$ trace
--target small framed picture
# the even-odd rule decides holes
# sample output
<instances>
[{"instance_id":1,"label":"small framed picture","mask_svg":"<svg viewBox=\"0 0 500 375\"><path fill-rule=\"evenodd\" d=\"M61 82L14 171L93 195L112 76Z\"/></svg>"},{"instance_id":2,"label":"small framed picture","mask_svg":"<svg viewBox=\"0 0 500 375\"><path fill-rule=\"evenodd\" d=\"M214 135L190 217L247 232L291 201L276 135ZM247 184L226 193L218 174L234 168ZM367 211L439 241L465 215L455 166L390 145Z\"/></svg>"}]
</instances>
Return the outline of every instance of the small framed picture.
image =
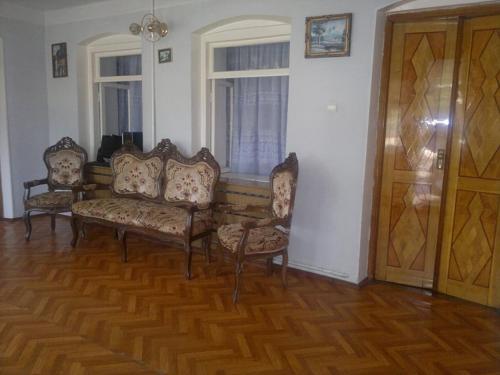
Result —
<instances>
[{"instance_id":1,"label":"small framed picture","mask_svg":"<svg viewBox=\"0 0 500 375\"><path fill-rule=\"evenodd\" d=\"M352 12L345 14L331 15L312 17L306 17L306 45L305 58L324 57L350 56Z\"/></svg>"},{"instance_id":2,"label":"small framed picture","mask_svg":"<svg viewBox=\"0 0 500 375\"><path fill-rule=\"evenodd\" d=\"M158 50L158 61L160 64L165 63L171 62L172 60L172 49L170 48L165 48L167 49L162 49Z\"/></svg>"},{"instance_id":3,"label":"small framed picture","mask_svg":"<svg viewBox=\"0 0 500 375\"><path fill-rule=\"evenodd\" d=\"M55 43L57 44L52 44L51 49L52 58L53 78L60 78L68 76L68 66L67 47L67 43Z\"/></svg>"}]
</instances>

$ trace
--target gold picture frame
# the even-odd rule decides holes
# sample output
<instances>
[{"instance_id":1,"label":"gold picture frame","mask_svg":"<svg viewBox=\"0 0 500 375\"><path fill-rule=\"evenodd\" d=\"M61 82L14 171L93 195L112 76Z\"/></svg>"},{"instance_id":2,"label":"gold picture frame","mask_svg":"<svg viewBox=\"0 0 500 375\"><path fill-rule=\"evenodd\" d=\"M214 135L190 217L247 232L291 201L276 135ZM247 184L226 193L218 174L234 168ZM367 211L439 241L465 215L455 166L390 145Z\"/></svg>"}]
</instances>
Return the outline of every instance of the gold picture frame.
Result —
<instances>
[{"instance_id":1,"label":"gold picture frame","mask_svg":"<svg viewBox=\"0 0 500 375\"><path fill-rule=\"evenodd\" d=\"M305 40L306 44L305 53L305 58L330 57L337 57L350 56L351 38L352 12L342 14L328 15L322 16L306 17L306 31Z\"/></svg>"}]
</instances>

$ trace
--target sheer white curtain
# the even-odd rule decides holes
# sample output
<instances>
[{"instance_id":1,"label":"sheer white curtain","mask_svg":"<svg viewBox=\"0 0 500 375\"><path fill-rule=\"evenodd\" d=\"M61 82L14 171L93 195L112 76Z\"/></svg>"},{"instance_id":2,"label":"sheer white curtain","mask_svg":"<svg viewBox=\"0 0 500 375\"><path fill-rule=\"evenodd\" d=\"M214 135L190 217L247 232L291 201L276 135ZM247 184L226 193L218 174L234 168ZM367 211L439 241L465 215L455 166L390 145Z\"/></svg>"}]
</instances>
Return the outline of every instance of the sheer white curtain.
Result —
<instances>
[{"instance_id":1,"label":"sheer white curtain","mask_svg":"<svg viewBox=\"0 0 500 375\"><path fill-rule=\"evenodd\" d=\"M274 166L281 162L285 155L288 96L288 76L276 76L274 77L244 78L238 78L234 80L233 114L233 125L231 141L231 171L238 173L261 175L268 175ZM236 47L227 48L227 66L229 70L267 69L288 67L289 61L289 43L277 43L275 44Z\"/></svg>"},{"instance_id":2,"label":"sheer white curtain","mask_svg":"<svg viewBox=\"0 0 500 375\"><path fill-rule=\"evenodd\" d=\"M142 82L132 81L126 83L129 88L131 99L130 118L131 132L142 132ZM117 75L124 76L135 74L141 70L141 55L135 56L127 56L127 58L117 59L116 64ZM123 90L118 90L118 119L120 135L124 132L128 131L129 112L128 103L128 94Z\"/></svg>"}]
</instances>

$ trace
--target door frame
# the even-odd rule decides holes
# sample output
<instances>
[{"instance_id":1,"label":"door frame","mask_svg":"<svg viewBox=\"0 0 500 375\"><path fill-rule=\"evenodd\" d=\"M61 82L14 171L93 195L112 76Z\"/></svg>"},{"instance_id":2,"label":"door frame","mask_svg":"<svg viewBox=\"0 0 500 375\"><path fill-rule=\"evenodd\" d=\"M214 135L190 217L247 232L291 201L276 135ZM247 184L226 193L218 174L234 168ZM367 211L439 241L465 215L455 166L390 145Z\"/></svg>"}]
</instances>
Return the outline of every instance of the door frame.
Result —
<instances>
[{"instance_id":1,"label":"door frame","mask_svg":"<svg viewBox=\"0 0 500 375\"><path fill-rule=\"evenodd\" d=\"M6 92L5 71L5 66L3 42L2 38L0 38L0 172L1 176L0 181L0 192L2 196L0 207L0 218L14 218L13 195L11 177L10 153L7 114Z\"/></svg>"},{"instance_id":2,"label":"door frame","mask_svg":"<svg viewBox=\"0 0 500 375\"><path fill-rule=\"evenodd\" d=\"M468 5L453 7L446 7L430 10L412 10L399 13L387 14L384 30L384 42L378 105L378 112L376 118L376 154L374 162L374 182L372 192L372 203L367 276L371 280L375 279L380 207L380 202L382 183L386 128L386 116L387 112L391 54L393 27L395 22L411 22L426 21L447 18L458 18L457 48L456 56L460 57L461 51L464 18L480 17L500 13L500 3L489 3L481 5ZM443 220L446 209L447 180L449 173L449 163L446 161L444 170L442 204L439 220L437 247L435 263L433 290L437 291L439 276L439 265L441 252ZM450 108L450 120L448 132L445 160L448 161L451 153L451 137L453 132L458 86L458 78L460 59L456 57Z\"/></svg>"}]
</instances>

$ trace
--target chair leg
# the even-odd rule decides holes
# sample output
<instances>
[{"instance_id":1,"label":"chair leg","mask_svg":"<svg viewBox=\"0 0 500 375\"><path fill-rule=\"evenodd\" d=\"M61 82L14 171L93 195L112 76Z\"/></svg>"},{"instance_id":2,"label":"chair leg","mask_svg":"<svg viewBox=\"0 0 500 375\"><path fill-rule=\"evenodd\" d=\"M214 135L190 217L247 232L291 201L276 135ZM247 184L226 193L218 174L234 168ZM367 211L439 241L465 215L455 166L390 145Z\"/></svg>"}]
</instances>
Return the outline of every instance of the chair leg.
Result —
<instances>
[{"instance_id":1,"label":"chair leg","mask_svg":"<svg viewBox=\"0 0 500 375\"><path fill-rule=\"evenodd\" d=\"M282 256L282 279L283 287L286 288L287 288L288 285L287 280L287 274L288 256L288 252L289 251L285 250Z\"/></svg>"},{"instance_id":2,"label":"chair leg","mask_svg":"<svg viewBox=\"0 0 500 375\"><path fill-rule=\"evenodd\" d=\"M237 304L239 297L239 292L241 281L241 275L243 271L243 264L242 262L239 258L236 262L235 273L235 285L233 293L233 304Z\"/></svg>"},{"instance_id":3,"label":"chair leg","mask_svg":"<svg viewBox=\"0 0 500 375\"><path fill-rule=\"evenodd\" d=\"M56 227L56 214L51 214L51 230L54 231L55 231Z\"/></svg>"},{"instance_id":4,"label":"chair leg","mask_svg":"<svg viewBox=\"0 0 500 375\"><path fill-rule=\"evenodd\" d=\"M79 237L80 230L79 229L79 220L75 217L73 216L71 219L71 224L72 232L73 236L71 242L71 246L74 248L77 244Z\"/></svg>"},{"instance_id":5,"label":"chair leg","mask_svg":"<svg viewBox=\"0 0 500 375\"><path fill-rule=\"evenodd\" d=\"M25 211L24 214L24 221L26 229L25 236L25 240L28 241L30 240L31 235L32 231L31 216L31 212L29 211Z\"/></svg>"},{"instance_id":6,"label":"chair leg","mask_svg":"<svg viewBox=\"0 0 500 375\"><path fill-rule=\"evenodd\" d=\"M192 276L192 251L191 244L188 240L185 245L185 279L190 280Z\"/></svg>"},{"instance_id":7,"label":"chair leg","mask_svg":"<svg viewBox=\"0 0 500 375\"><path fill-rule=\"evenodd\" d=\"M128 262L128 251L126 239L126 231L124 230L119 230L117 231L118 239L121 243L122 249L123 250L122 259L123 262L126 263Z\"/></svg>"},{"instance_id":8,"label":"chair leg","mask_svg":"<svg viewBox=\"0 0 500 375\"><path fill-rule=\"evenodd\" d=\"M211 262L210 245L211 247L211 234L210 234L202 239L202 246L203 252L204 250L206 264L210 264Z\"/></svg>"},{"instance_id":9,"label":"chair leg","mask_svg":"<svg viewBox=\"0 0 500 375\"><path fill-rule=\"evenodd\" d=\"M273 272L273 259L272 257L267 259L267 276L271 276Z\"/></svg>"}]
</instances>

